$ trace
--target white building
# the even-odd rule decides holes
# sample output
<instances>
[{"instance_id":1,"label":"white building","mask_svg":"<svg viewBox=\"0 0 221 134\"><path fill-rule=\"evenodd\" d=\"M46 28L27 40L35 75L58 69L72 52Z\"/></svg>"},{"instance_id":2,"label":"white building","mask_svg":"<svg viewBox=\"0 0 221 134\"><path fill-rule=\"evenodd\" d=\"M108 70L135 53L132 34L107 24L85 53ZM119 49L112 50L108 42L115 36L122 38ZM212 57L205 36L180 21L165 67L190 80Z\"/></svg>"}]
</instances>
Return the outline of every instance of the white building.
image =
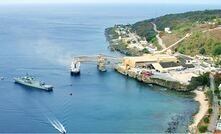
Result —
<instances>
[{"instance_id":1,"label":"white building","mask_svg":"<svg viewBox=\"0 0 221 134\"><path fill-rule=\"evenodd\" d=\"M141 45L145 46L149 43L145 40L142 40L140 41Z\"/></svg>"},{"instance_id":2,"label":"white building","mask_svg":"<svg viewBox=\"0 0 221 134\"><path fill-rule=\"evenodd\" d=\"M221 131L221 116L216 126L216 130L219 131Z\"/></svg>"},{"instance_id":3,"label":"white building","mask_svg":"<svg viewBox=\"0 0 221 134\"><path fill-rule=\"evenodd\" d=\"M165 32L170 34L171 33L172 33L169 27L166 27L164 30Z\"/></svg>"},{"instance_id":4,"label":"white building","mask_svg":"<svg viewBox=\"0 0 221 134\"><path fill-rule=\"evenodd\" d=\"M128 44L127 48L136 48L140 50L143 50L144 48L141 44L135 43L131 43L133 44Z\"/></svg>"}]
</instances>

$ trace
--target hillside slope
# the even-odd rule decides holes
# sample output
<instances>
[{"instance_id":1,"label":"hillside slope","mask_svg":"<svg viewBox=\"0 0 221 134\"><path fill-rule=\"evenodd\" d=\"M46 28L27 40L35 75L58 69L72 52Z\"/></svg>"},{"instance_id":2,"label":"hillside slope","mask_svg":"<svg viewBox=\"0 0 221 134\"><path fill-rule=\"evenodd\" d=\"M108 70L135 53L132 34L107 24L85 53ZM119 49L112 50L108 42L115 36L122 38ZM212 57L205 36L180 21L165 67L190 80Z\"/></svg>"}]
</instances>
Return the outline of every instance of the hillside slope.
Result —
<instances>
[{"instance_id":1,"label":"hillside slope","mask_svg":"<svg viewBox=\"0 0 221 134\"><path fill-rule=\"evenodd\" d=\"M203 11L197 11L175 14L170 14L163 16L151 19L138 22L132 25L132 31L137 33L140 37L145 37L147 41L154 43L156 43L156 34L153 29L153 25L151 25L151 21L157 25L157 29L161 31L162 31L161 36L161 37L166 45L167 46L168 46L175 42L180 38L184 36L187 33L192 33L192 36L179 44L178 48L174 48L175 51L179 51L181 53L192 55L199 54L214 55L214 49L215 47L220 45L221 39L221 30L216 28L221 24L221 10L207 10ZM170 28L172 32L171 34L164 32L164 28L166 28L166 27ZM215 30L210 30L213 29Z\"/></svg>"}]
</instances>

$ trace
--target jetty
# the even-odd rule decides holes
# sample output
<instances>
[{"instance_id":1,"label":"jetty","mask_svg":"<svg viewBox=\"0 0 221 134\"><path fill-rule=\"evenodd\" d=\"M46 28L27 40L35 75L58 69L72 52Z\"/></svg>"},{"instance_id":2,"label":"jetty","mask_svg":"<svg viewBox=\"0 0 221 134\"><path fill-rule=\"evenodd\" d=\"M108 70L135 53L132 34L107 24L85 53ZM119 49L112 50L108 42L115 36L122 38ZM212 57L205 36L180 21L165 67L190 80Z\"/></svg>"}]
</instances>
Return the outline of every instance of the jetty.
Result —
<instances>
[{"instance_id":1,"label":"jetty","mask_svg":"<svg viewBox=\"0 0 221 134\"><path fill-rule=\"evenodd\" d=\"M179 62L178 58L172 55L162 54L144 54L146 55L135 57L124 57L124 62L115 66L115 69L122 74L126 75L148 84L153 84L161 86L179 91L188 91L187 87L189 84L189 82L193 76L196 76L192 72L188 75L184 73L180 73L187 69ZM176 76L181 76L179 77L174 77Z\"/></svg>"},{"instance_id":2,"label":"jetty","mask_svg":"<svg viewBox=\"0 0 221 134\"><path fill-rule=\"evenodd\" d=\"M130 56L120 57L110 56L102 54L96 55L89 55L75 56L72 61L71 66L71 72L76 69L80 71L80 64L88 63L97 65L98 70L105 72L107 68L111 68L124 75L131 77L148 84L153 84L165 87L171 89L179 91L190 91L187 88L192 77L196 77L203 73L207 72L211 70L210 66L208 64L204 64L197 58L190 58L182 54L177 53L172 55L166 54L145 54L141 56Z\"/></svg>"},{"instance_id":3,"label":"jetty","mask_svg":"<svg viewBox=\"0 0 221 134\"><path fill-rule=\"evenodd\" d=\"M71 64L71 68L70 70L71 74L75 74L80 72L80 65L83 63L96 64L98 69L99 70L103 72L105 72L107 67L111 67L112 68L117 64L123 61L123 58L121 57L107 56L109 55L98 54L100 55L87 55L75 56L72 61Z\"/></svg>"}]
</instances>

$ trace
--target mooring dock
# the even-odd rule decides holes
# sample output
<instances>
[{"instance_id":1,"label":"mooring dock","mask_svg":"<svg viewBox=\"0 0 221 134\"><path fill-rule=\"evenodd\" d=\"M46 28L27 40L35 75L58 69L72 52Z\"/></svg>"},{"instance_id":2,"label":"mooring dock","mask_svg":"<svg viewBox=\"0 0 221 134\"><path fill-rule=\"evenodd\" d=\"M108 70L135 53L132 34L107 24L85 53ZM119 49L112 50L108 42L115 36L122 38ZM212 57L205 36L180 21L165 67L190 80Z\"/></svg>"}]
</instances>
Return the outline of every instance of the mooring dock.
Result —
<instances>
[{"instance_id":1,"label":"mooring dock","mask_svg":"<svg viewBox=\"0 0 221 134\"><path fill-rule=\"evenodd\" d=\"M71 65L71 73L72 75L77 74L81 73L80 72L80 65L83 63L87 63L96 64L98 69L103 72L106 71L107 67L109 67L113 68L114 66L115 65L123 61L123 57L107 56L109 55L98 54L100 55L87 55L77 56L73 58Z\"/></svg>"}]
</instances>

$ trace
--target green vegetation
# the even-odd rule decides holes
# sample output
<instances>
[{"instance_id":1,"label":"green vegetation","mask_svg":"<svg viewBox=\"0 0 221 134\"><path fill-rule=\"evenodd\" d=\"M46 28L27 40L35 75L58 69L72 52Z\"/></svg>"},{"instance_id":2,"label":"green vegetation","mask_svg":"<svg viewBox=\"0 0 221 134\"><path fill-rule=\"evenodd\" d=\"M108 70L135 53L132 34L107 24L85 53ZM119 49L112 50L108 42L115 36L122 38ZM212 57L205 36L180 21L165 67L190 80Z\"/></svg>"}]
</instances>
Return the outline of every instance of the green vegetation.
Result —
<instances>
[{"instance_id":1,"label":"green vegetation","mask_svg":"<svg viewBox=\"0 0 221 134\"><path fill-rule=\"evenodd\" d=\"M217 96L219 100L221 99L221 95L220 94L218 95Z\"/></svg>"},{"instance_id":2,"label":"green vegetation","mask_svg":"<svg viewBox=\"0 0 221 134\"><path fill-rule=\"evenodd\" d=\"M208 99L210 105L212 105L213 101L213 92L210 90L209 89L206 93L206 95ZM209 113L212 112L212 109L208 111Z\"/></svg>"},{"instance_id":3,"label":"green vegetation","mask_svg":"<svg viewBox=\"0 0 221 134\"><path fill-rule=\"evenodd\" d=\"M216 89L215 88L214 92L217 96L220 95L220 91L217 86Z\"/></svg>"},{"instance_id":4,"label":"green vegetation","mask_svg":"<svg viewBox=\"0 0 221 134\"><path fill-rule=\"evenodd\" d=\"M112 39L117 39L119 37L118 33L115 32L116 28L114 27L110 28L107 28L105 31L106 34L109 34L107 35L106 36Z\"/></svg>"},{"instance_id":5,"label":"green vegetation","mask_svg":"<svg viewBox=\"0 0 221 134\"><path fill-rule=\"evenodd\" d=\"M206 23L209 22L215 22L217 26L218 25L221 24L221 10L206 10L204 11L196 11L177 14L171 14L151 19L138 22L132 25L132 30L142 37L145 37L148 41L153 43L156 38L155 39L156 33L153 29L153 25L150 23L153 22L157 25L158 30L163 31L165 27L170 27L175 34L180 38L184 36L187 33L192 33L192 36L181 42L177 49L180 53L191 55L199 54L206 55L211 55L213 50L215 55L219 55L221 52L221 47L217 46L216 50L214 47L219 43L221 42L220 38L218 40L212 35L211 35L201 32L206 29L214 27L214 25L210 25ZM219 33L216 34L219 35ZM200 50L198 49L201 48Z\"/></svg>"},{"instance_id":6,"label":"green vegetation","mask_svg":"<svg viewBox=\"0 0 221 134\"><path fill-rule=\"evenodd\" d=\"M183 13L177 14L171 14L167 15L157 18L154 20L157 25L158 26L160 30L164 30L165 27L169 27L173 29L179 29L184 27L184 26L188 27L193 25L193 23L203 23L209 21L211 21L217 18L220 18L221 16L221 10L207 10L203 11L196 11Z\"/></svg>"},{"instance_id":7,"label":"green vegetation","mask_svg":"<svg viewBox=\"0 0 221 134\"><path fill-rule=\"evenodd\" d=\"M214 92L216 96L217 94L218 99L221 100L221 93L219 89L219 85L221 84L221 75L215 75L214 78L215 84L215 88ZM218 102L219 104L220 106L220 102Z\"/></svg>"},{"instance_id":8,"label":"green vegetation","mask_svg":"<svg viewBox=\"0 0 221 134\"><path fill-rule=\"evenodd\" d=\"M145 48L141 51L144 53L149 53L148 49Z\"/></svg>"},{"instance_id":9,"label":"green vegetation","mask_svg":"<svg viewBox=\"0 0 221 134\"><path fill-rule=\"evenodd\" d=\"M172 31L172 34L169 35L162 32L161 36L166 37L162 39L168 40L172 39L171 40L175 41L183 37L188 33L191 33L191 36L187 38L183 41L178 44L180 45L173 49L181 53L193 56L197 54L207 55L212 56L216 56L221 54L221 36L220 38L221 31L219 30L209 31L205 31L214 27L221 24L221 10L206 10L204 11L197 11L175 14L170 14L151 19L140 21L132 25L127 25L132 32L136 32L140 36L155 45L159 50L160 48L157 42L156 37L156 33L153 28L152 22L156 24L158 30L163 31L165 27L169 27ZM110 34L112 39L116 39L119 37L113 28L108 28ZM221 64L221 60L219 64L217 61L217 65ZM125 24L121 27L126 26ZM171 44L171 42L168 43Z\"/></svg>"},{"instance_id":10,"label":"green vegetation","mask_svg":"<svg viewBox=\"0 0 221 134\"><path fill-rule=\"evenodd\" d=\"M139 49L135 48L127 48L127 44L126 44L122 42L118 42L118 44L114 45L110 45L110 46L112 50L116 50L124 54L131 56L140 56L144 54L144 53L148 53L150 52L146 49L147 50L143 49L141 52Z\"/></svg>"},{"instance_id":11,"label":"green vegetation","mask_svg":"<svg viewBox=\"0 0 221 134\"><path fill-rule=\"evenodd\" d=\"M221 25L221 19L217 19L217 24L220 25Z\"/></svg>"},{"instance_id":12,"label":"green vegetation","mask_svg":"<svg viewBox=\"0 0 221 134\"><path fill-rule=\"evenodd\" d=\"M178 49L178 52L182 54L186 53L185 52L185 48L182 47Z\"/></svg>"},{"instance_id":13,"label":"green vegetation","mask_svg":"<svg viewBox=\"0 0 221 134\"><path fill-rule=\"evenodd\" d=\"M180 43L180 45L178 49L179 52L185 54L194 56L196 54L201 54L206 55L204 54L211 55L212 51L216 51L212 49L216 46L219 41L218 41L213 37L210 35L204 34L206 33L198 32L193 32L191 36L187 39Z\"/></svg>"},{"instance_id":14,"label":"green vegetation","mask_svg":"<svg viewBox=\"0 0 221 134\"><path fill-rule=\"evenodd\" d=\"M206 74L203 74L197 77L192 77L190 83L188 87L189 89L193 90L200 86L208 86L209 87L210 86L210 82L209 73L204 73Z\"/></svg>"},{"instance_id":15,"label":"green vegetation","mask_svg":"<svg viewBox=\"0 0 221 134\"><path fill-rule=\"evenodd\" d=\"M208 111L209 114L212 114L213 110L212 108L209 108Z\"/></svg>"},{"instance_id":16,"label":"green vegetation","mask_svg":"<svg viewBox=\"0 0 221 134\"><path fill-rule=\"evenodd\" d=\"M156 33L153 28L153 25L149 22L151 21L140 21L142 22L138 22L133 25L132 26L132 31L137 33L139 36L144 37L145 37L147 41L151 42L155 42L154 41L156 37Z\"/></svg>"},{"instance_id":17,"label":"green vegetation","mask_svg":"<svg viewBox=\"0 0 221 134\"><path fill-rule=\"evenodd\" d=\"M146 53L149 53L148 49L139 50L138 48L128 48L128 45L127 44L131 43L131 41L127 41L127 43L122 42L124 41L118 40L114 40L119 38L118 32L117 34L116 30L117 26L113 26L115 27L108 28L105 30L105 34L108 41L109 41L111 50L114 51L116 50L124 54L131 56L138 56L142 55ZM131 25L125 25L127 26L121 25L121 27L128 27ZM133 43L136 43L136 41L133 41Z\"/></svg>"},{"instance_id":18,"label":"green vegetation","mask_svg":"<svg viewBox=\"0 0 221 134\"><path fill-rule=\"evenodd\" d=\"M216 89L218 89L218 87L221 83L221 76L220 75L216 75L215 77L214 75L214 78Z\"/></svg>"},{"instance_id":19,"label":"green vegetation","mask_svg":"<svg viewBox=\"0 0 221 134\"><path fill-rule=\"evenodd\" d=\"M221 10L207 10L203 11L196 11L183 13L177 14L170 14L152 19L141 21L136 23L132 25L132 29L137 32L137 34L148 39L152 39L151 37L155 34L156 34L153 30L153 24L152 26L151 22L154 22L157 26L159 30L164 31L165 26L166 27L169 27L174 30L178 30L186 32L189 31L194 24L195 23L203 23L208 21L212 21L215 19L219 20L219 19L221 16Z\"/></svg>"},{"instance_id":20,"label":"green vegetation","mask_svg":"<svg viewBox=\"0 0 221 134\"><path fill-rule=\"evenodd\" d=\"M207 52L206 51L205 48L200 48L199 53L203 55Z\"/></svg>"},{"instance_id":21,"label":"green vegetation","mask_svg":"<svg viewBox=\"0 0 221 134\"><path fill-rule=\"evenodd\" d=\"M220 55L221 53L221 43L218 44L218 42L212 50L212 54L215 56Z\"/></svg>"},{"instance_id":22,"label":"green vegetation","mask_svg":"<svg viewBox=\"0 0 221 134\"><path fill-rule=\"evenodd\" d=\"M221 100L221 93L219 89L219 85L221 84L221 75L215 75L214 78L215 84L215 88L214 92L216 96L217 94L218 99Z\"/></svg>"},{"instance_id":23,"label":"green vegetation","mask_svg":"<svg viewBox=\"0 0 221 134\"><path fill-rule=\"evenodd\" d=\"M204 117L203 121L204 119L204 123L208 124L209 122L209 117L207 116L205 117Z\"/></svg>"},{"instance_id":24,"label":"green vegetation","mask_svg":"<svg viewBox=\"0 0 221 134\"><path fill-rule=\"evenodd\" d=\"M199 132L201 133L205 133L207 131L207 127L209 126L203 125L199 127Z\"/></svg>"}]
</instances>

